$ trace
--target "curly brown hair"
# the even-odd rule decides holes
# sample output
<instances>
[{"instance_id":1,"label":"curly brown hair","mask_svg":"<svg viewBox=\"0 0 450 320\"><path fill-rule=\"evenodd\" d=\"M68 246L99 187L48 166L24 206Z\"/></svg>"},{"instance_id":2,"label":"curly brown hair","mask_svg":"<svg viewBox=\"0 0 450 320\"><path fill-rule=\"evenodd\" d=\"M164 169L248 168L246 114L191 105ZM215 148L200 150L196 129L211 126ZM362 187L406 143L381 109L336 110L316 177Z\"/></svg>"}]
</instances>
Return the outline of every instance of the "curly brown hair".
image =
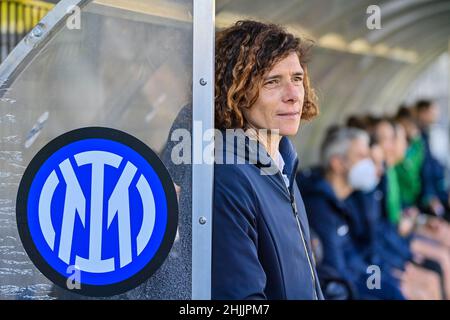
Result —
<instances>
[{"instance_id":1,"label":"curly brown hair","mask_svg":"<svg viewBox=\"0 0 450 320\"><path fill-rule=\"evenodd\" d=\"M215 126L219 129L246 128L247 124L242 112L243 108L249 108L257 101L262 80L265 74L270 71L275 64L293 52L297 53L304 72L304 78L303 82L305 93L303 108L301 119L309 120L318 115L319 111L316 95L310 84L306 65L308 54L313 44L312 40L298 38L278 25L246 20L242 20L219 32L216 37L215 66Z\"/></svg>"}]
</instances>

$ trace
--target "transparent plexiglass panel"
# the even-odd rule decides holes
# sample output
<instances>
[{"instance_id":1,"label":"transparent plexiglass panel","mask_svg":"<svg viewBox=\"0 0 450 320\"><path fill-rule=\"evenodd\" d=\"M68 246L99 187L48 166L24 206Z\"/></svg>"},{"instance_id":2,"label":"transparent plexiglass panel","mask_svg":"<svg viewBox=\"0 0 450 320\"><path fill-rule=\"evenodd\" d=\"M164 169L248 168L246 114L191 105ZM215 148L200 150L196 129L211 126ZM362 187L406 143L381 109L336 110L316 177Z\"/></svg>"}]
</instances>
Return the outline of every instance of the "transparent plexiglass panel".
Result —
<instances>
[{"instance_id":1,"label":"transparent plexiglass panel","mask_svg":"<svg viewBox=\"0 0 450 320\"><path fill-rule=\"evenodd\" d=\"M174 180L181 188L179 196L179 227L174 245L167 259L159 270L143 285L117 297L121 299L188 299L191 295L191 166L174 167L170 159L167 141L172 127L184 127L190 130L191 108L182 108L191 104L192 66L192 0L167 1L149 0L97 0L89 3L81 8L80 28L69 28L64 24L44 47L33 58L9 86L3 89L0 104L0 299L28 299L81 298L56 287L35 268L22 247L16 225L15 211L18 186L25 169L35 154L52 139L70 130L88 126L102 126L114 128L130 133L144 142L160 155Z\"/></svg>"}]
</instances>

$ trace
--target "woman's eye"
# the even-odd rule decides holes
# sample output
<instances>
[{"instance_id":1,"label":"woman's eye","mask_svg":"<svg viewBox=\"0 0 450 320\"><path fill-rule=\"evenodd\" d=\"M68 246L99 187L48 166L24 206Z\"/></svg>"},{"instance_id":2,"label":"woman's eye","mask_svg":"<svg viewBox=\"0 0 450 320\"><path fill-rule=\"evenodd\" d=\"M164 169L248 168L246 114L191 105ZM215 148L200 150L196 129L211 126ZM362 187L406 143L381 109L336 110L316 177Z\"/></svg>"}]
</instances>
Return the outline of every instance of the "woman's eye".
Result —
<instances>
[{"instance_id":1,"label":"woman's eye","mask_svg":"<svg viewBox=\"0 0 450 320\"><path fill-rule=\"evenodd\" d=\"M265 85L274 85L278 83L278 80L274 79L272 80L267 81L266 80Z\"/></svg>"}]
</instances>

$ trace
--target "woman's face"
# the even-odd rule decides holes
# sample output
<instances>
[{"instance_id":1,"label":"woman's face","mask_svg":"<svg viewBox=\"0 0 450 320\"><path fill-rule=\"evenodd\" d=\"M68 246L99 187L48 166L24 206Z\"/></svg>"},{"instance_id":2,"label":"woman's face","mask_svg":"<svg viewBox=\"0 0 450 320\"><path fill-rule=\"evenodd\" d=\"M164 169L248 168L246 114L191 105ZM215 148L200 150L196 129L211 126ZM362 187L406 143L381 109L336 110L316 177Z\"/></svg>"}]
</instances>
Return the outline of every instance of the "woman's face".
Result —
<instances>
[{"instance_id":1,"label":"woman's face","mask_svg":"<svg viewBox=\"0 0 450 320\"><path fill-rule=\"evenodd\" d=\"M272 69L264 76L259 91L259 95L257 100L250 108L243 111L245 118L251 127L257 129L264 129L279 130L279 135L284 136L291 136L297 133L299 126L303 107L304 97L304 88L303 84L304 72L296 53L291 53L290 55L276 63Z\"/></svg>"}]
</instances>

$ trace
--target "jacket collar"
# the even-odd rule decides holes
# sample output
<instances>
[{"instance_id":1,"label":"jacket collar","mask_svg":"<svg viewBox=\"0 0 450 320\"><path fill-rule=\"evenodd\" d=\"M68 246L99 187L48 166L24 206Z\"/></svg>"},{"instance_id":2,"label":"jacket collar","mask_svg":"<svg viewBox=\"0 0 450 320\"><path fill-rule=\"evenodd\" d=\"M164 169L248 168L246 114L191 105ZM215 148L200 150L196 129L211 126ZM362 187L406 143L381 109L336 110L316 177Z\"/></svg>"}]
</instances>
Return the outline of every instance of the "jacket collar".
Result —
<instances>
[{"instance_id":1,"label":"jacket collar","mask_svg":"<svg viewBox=\"0 0 450 320\"><path fill-rule=\"evenodd\" d=\"M256 140L249 138L241 129L224 130L220 131L222 138L216 137L216 163L221 160L225 163L235 163L239 164L248 163L253 164L262 169L268 175L273 175L278 172L278 168L275 162L270 156L264 146ZM294 146L288 137L282 137L279 146L279 151L285 163L283 173L289 178L290 186L294 183L296 171L298 166L298 157ZM220 160L218 156L224 157ZM233 162L226 161L231 159Z\"/></svg>"},{"instance_id":2,"label":"jacket collar","mask_svg":"<svg viewBox=\"0 0 450 320\"><path fill-rule=\"evenodd\" d=\"M292 186L294 182L297 169L299 161L298 159L298 155L293 144L289 138L285 136L280 140L279 151L282 156L285 163L283 173L289 178L290 186Z\"/></svg>"}]
</instances>

